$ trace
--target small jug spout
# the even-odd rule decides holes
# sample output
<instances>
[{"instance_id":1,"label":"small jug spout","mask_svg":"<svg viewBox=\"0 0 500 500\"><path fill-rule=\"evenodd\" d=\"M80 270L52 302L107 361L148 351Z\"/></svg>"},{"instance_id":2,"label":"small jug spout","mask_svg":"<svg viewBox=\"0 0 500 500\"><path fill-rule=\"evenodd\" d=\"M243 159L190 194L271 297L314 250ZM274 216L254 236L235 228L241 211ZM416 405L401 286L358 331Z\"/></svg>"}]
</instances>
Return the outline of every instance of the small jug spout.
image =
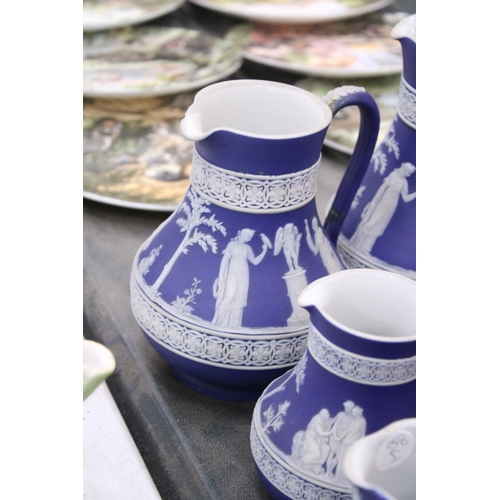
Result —
<instances>
[{"instance_id":1,"label":"small jug spout","mask_svg":"<svg viewBox=\"0 0 500 500\"><path fill-rule=\"evenodd\" d=\"M84 339L83 344L83 399L85 400L107 377L113 373L116 367L116 362L113 353L105 346L97 342Z\"/></svg>"}]
</instances>

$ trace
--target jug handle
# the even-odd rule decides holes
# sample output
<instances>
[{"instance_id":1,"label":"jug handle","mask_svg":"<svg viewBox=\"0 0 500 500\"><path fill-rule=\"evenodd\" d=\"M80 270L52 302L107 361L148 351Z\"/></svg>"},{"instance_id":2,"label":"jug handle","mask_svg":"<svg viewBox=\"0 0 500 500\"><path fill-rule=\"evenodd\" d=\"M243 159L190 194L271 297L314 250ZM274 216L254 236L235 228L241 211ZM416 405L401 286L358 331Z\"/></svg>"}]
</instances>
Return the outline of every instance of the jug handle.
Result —
<instances>
[{"instance_id":1,"label":"jug handle","mask_svg":"<svg viewBox=\"0 0 500 500\"><path fill-rule=\"evenodd\" d=\"M355 105L359 107L361 120L358 138L354 150L326 218L323 226L332 244L336 245L341 228L370 163L376 144L379 132L380 122L380 116L377 104L371 95L363 87L345 86L331 90L322 98L330 107L334 116L342 109L348 106Z\"/></svg>"}]
</instances>

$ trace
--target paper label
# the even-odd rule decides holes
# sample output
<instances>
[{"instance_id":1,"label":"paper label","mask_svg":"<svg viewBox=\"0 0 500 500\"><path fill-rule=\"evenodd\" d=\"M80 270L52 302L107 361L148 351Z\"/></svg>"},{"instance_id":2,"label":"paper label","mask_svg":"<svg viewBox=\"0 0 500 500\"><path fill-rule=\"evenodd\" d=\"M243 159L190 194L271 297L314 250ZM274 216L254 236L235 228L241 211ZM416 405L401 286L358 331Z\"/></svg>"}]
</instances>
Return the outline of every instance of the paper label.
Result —
<instances>
[{"instance_id":1,"label":"paper label","mask_svg":"<svg viewBox=\"0 0 500 500\"><path fill-rule=\"evenodd\" d=\"M386 471L398 466L411 456L415 448L415 437L411 432L403 430L392 433L392 434L387 437L379 448L376 458L376 466L379 471Z\"/></svg>"}]
</instances>

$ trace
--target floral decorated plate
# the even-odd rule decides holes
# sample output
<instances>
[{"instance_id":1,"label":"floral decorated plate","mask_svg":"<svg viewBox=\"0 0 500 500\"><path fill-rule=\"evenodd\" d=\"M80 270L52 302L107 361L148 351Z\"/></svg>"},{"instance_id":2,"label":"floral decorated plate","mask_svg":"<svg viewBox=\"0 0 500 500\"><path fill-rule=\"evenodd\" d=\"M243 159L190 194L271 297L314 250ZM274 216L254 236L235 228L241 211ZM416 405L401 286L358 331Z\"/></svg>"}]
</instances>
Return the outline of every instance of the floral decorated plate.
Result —
<instances>
[{"instance_id":1,"label":"floral decorated plate","mask_svg":"<svg viewBox=\"0 0 500 500\"><path fill-rule=\"evenodd\" d=\"M355 17L379 10L393 3L396 0L190 0L191 2L203 7L228 15L253 21L272 23L291 23L296 24L324 22Z\"/></svg>"},{"instance_id":2,"label":"floral decorated plate","mask_svg":"<svg viewBox=\"0 0 500 500\"><path fill-rule=\"evenodd\" d=\"M380 114L380 128L377 145L384 139L396 114L400 79L400 75L396 75L377 78L340 80L311 78L298 81L296 85L322 98L329 90L345 85L353 85L363 87L370 93L377 103ZM357 107L347 107L338 112L332 121L327 133L324 145L347 154L352 154L359 133L360 121L359 111Z\"/></svg>"},{"instance_id":3,"label":"floral decorated plate","mask_svg":"<svg viewBox=\"0 0 500 500\"><path fill-rule=\"evenodd\" d=\"M151 20L171 12L175 10L183 4L185 0L83 0L83 31L92 31L103 30L137 24Z\"/></svg>"},{"instance_id":4,"label":"floral decorated plate","mask_svg":"<svg viewBox=\"0 0 500 500\"><path fill-rule=\"evenodd\" d=\"M359 19L315 25L291 25L243 24L233 28L231 35L241 43L244 58L267 66L310 76L329 77L357 77L376 76L401 73L402 67L402 53L400 43L392 38L390 34L393 26L408 14L398 13L376 13Z\"/></svg>"},{"instance_id":5,"label":"floral decorated plate","mask_svg":"<svg viewBox=\"0 0 500 500\"><path fill-rule=\"evenodd\" d=\"M189 176L192 159L192 142L184 138L178 125L194 98L194 92L172 96L168 96L121 100L115 99L84 99L83 112L83 193L85 198L113 205L144 210L173 211L182 200L189 185Z\"/></svg>"},{"instance_id":6,"label":"floral decorated plate","mask_svg":"<svg viewBox=\"0 0 500 500\"><path fill-rule=\"evenodd\" d=\"M242 62L241 49L229 38L220 38L204 32L182 28L142 27L137 28L124 28L119 30L84 34L83 41L83 97L129 98L173 94L197 89L226 77L238 70Z\"/></svg>"}]
</instances>

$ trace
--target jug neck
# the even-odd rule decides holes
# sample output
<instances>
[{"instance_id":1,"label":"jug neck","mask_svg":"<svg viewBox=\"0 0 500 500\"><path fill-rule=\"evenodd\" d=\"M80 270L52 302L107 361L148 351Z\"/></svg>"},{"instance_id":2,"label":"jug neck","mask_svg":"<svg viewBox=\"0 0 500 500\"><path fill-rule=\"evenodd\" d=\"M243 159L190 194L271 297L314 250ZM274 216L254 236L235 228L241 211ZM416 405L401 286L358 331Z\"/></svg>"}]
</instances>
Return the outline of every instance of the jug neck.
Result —
<instances>
[{"instance_id":1,"label":"jug neck","mask_svg":"<svg viewBox=\"0 0 500 500\"><path fill-rule=\"evenodd\" d=\"M289 139L269 139L246 136L227 131L216 131L203 140L195 142L195 147L198 154L202 159L217 167L242 174L276 176L290 174L304 170L315 164L319 158L328 127L328 125L311 135Z\"/></svg>"},{"instance_id":2,"label":"jug neck","mask_svg":"<svg viewBox=\"0 0 500 500\"><path fill-rule=\"evenodd\" d=\"M235 211L259 214L279 213L297 209L313 201L317 190L317 175L320 159L316 159L315 163L307 168L280 175L261 175L242 173L215 165L205 160L198 152L199 144L194 147L192 168L190 176L191 188L206 200L220 207Z\"/></svg>"}]
</instances>

